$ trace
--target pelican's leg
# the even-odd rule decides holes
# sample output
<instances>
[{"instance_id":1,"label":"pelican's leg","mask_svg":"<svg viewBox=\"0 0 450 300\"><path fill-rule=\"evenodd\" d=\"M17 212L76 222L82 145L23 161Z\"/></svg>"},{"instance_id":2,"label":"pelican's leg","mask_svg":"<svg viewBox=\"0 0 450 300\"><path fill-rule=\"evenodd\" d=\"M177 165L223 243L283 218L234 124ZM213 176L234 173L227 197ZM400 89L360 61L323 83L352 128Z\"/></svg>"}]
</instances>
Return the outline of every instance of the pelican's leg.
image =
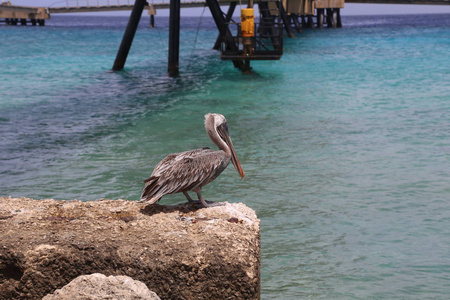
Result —
<instances>
[{"instance_id":1,"label":"pelican's leg","mask_svg":"<svg viewBox=\"0 0 450 300\"><path fill-rule=\"evenodd\" d=\"M209 207L209 206L204 199L201 194L201 191L198 191L197 194L198 197L201 202L204 206L205 208L208 207Z\"/></svg>"},{"instance_id":2,"label":"pelican's leg","mask_svg":"<svg viewBox=\"0 0 450 300\"><path fill-rule=\"evenodd\" d=\"M183 193L186 197L189 203L190 202L194 202L194 201L186 191L183 191Z\"/></svg>"}]
</instances>

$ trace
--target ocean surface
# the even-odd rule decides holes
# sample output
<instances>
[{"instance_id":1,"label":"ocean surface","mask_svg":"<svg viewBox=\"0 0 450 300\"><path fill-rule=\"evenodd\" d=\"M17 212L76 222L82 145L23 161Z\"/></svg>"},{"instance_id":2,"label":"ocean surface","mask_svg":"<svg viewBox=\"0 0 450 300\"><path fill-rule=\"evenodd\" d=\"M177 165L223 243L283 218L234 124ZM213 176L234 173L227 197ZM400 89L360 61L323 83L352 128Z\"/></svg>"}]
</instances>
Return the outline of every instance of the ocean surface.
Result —
<instances>
[{"instance_id":1,"label":"ocean surface","mask_svg":"<svg viewBox=\"0 0 450 300\"><path fill-rule=\"evenodd\" d=\"M284 43L285 54L280 61L253 62L254 73L245 76L212 49L218 31L211 18L183 17L181 23L180 77L167 77L168 18L156 16L156 28L149 28L148 16L143 17L123 72L110 72L128 17L55 16L43 27L0 25L0 196L90 200L105 198L138 200L143 185L142 180L149 176L154 166L167 154L206 146L216 148L204 131L203 116L209 112L222 113L227 117L230 133L247 177L243 181L231 165L217 180L204 188L205 199L217 201L242 202L255 209L262 223L262 299L447 299L450 292L450 15L372 16L343 16L343 28L307 30ZM162 204L186 202L183 194L164 196Z\"/></svg>"}]
</instances>

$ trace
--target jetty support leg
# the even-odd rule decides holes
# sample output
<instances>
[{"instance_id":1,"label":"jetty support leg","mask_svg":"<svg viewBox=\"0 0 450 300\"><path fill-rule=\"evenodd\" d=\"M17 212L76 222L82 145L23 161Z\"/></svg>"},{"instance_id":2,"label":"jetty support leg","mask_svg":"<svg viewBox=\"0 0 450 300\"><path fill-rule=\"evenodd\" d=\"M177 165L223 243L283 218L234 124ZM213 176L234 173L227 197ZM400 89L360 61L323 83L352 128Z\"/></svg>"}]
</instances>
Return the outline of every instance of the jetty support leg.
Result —
<instances>
[{"instance_id":1,"label":"jetty support leg","mask_svg":"<svg viewBox=\"0 0 450 300\"><path fill-rule=\"evenodd\" d=\"M324 9L317 9L317 27L319 28L323 28L324 20Z\"/></svg>"},{"instance_id":2,"label":"jetty support leg","mask_svg":"<svg viewBox=\"0 0 450 300\"><path fill-rule=\"evenodd\" d=\"M279 34L275 29L275 17L271 15L269 7L268 2L264 2L266 1L258 3L259 7L261 16L260 23L259 27L260 26L259 30L264 34L268 34L268 35L272 36L271 41L274 48L275 49L280 49L281 47L279 41L280 40L274 37Z\"/></svg>"},{"instance_id":3,"label":"jetty support leg","mask_svg":"<svg viewBox=\"0 0 450 300\"><path fill-rule=\"evenodd\" d=\"M131 13L129 21L127 26L120 46L112 69L114 71L119 71L123 69L130 49L142 14L144 7L146 3L146 0L136 0Z\"/></svg>"},{"instance_id":4,"label":"jetty support leg","mask_svg":"<svg viewBox=\"0 0 450 300\"><path fill-rule=\"evenodd\" d=\"M216 25L220 33L220 35L224 41L227 49L237 52L238 48L235 42L231 32L226 24L225 19L222 12L219 4L217 0L205 0L210 10ZM244 70L245 68L245 63L241 60L233 60L234 67Z\"/></svg>"},{"instance_id":5,"label":"jetty support leg","mask_svg":"<svg viewBox=\"0 0 450 300\"><path fill-rule=\"evenodd\" d=\"M179 51L180 29L180 6L181 8L180 0L170 0L170 7L169 30L169 44L168 67L168 72L170 77L177 77L179 73Z\"/></svg>"},{"instance_id":6,"label":"jetty support leg","mask_svg":"<svg viewBox=\"0 0 450 300\"><path fill-rule=\"evenodd\" d=\"M326 9L327 17L327 27L331 27L334 28L336 27L335 16L334 10L332 8L328 8Z\"/></svg>"},{"instance_id":7,"label":"jetty support leg","mask_svg":"<svg viewBox=\"0 0 450 300\"><path fill-rule=\"evenodd\" d=\"M299 24L298 15L296 14L291 14L291 19L292 17L293 22L298 33L301 33L302 31L302 27L300 23Z\"/></svg>"},{"instance_id":8,"label":"jetty support leg","mask_svg":"<svg viewBox=\"0 0 450 300\"><path fill-rule=\"evenodd\" d=\"M154 15L150 15L150 27L153 28L154 28L154 23L155 25L154 20Z\"/></svg>"},{"instance_id":9,"label":"jetty support leg","mask_svg":"<svg viewBox=\"0 0 450 300\"><path fill-rule=\"evenodd\" d=\"M337 21L338 17L337 13L337 9L332 9L332 26L333 28L337 28Z\"/></svg>"},{"instance_id":10,"label":"jetty support leg","mask_svg":"<svg viewBox=\"0 0 450 300\"><path fill-rule=\"evenodd\" d=\"M154 16L156 15L156 10L152 4L149 4L148 13L150 17L150 27L153 28L154 28L155 20Z\"/></svg>"},{"instance_id":11,"label":"jetty support leg","mask_svg":"<svg viewBox=\"0 0 450 300\"><path fill-rule=\"evenodd\" d=\"M288 36L291 38L294 38L295 36L295 35L292 31L289 20L286 13L285 9L281 1L277 1L276 3L279 11L280 16L282 20L286 31Z\"/></svg>"},{"instance_id":12,"label":"jetty support leg","mask_svg":"<svg viewBox=\"0 0 450 300\"><path fill-rule=\"evenodd\" d=\"M313 19L313 16L312 15L308 15L307 18L307 24L308 28L314 29L315 27Z\"/></svg>"},{"instance_id":13,"label":"jetty support leg","mask_svg":"<svg viewBox=\"0 0 450 300\"><path fill-rule=\"evenodd\" d=\"M225 22L228 23L232 18L234 12L237 5L237 1L233 2L231 2L228 10L226 16ZM219 34L214 45L213 49L215 50L219 50L222 39L221 35Z\"/></svg>"},{"instance_id":14,"label":"jetty support leg","mask_svg":"<svg viewBox=\"0 0 450 300\"><path fill-rule=\"evenodd\" d=\"M335 11L336 9L337 17L337 26L338 28L342 28L342 24L340 12L340 8L336 8Z\"/></svg>"}]
</instances>

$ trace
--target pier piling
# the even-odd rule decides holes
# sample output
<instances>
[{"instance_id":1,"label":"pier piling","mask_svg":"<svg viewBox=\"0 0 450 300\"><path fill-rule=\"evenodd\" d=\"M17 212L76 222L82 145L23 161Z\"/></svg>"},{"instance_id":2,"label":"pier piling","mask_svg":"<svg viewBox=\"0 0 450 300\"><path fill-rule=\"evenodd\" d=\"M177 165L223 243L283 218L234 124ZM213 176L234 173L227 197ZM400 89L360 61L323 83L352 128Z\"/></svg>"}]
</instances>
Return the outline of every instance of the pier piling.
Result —
<instances>
[{"instance_id":1,"label":"pier piling","mask_svg":"<svg viewBox=\"0 0 450 300\"><path fill-rule=\"evenodd\" d=\"M154 28L154 15L150 15L150 27L153 28Z\"/></svg>"},{"instance_id":2,"label":"pier piling","mask_svg":"<svg viewBox=\"0 0 450 300\"><path fill-rule=\"evenodd\" d=\"M154 28L155 24L154 16L156 15L156 10L153 5L149 4L148 13L150 17L150 27L153 28Z\"/></svg>"},{"instance_id":3,"label":"pier piling","mask_svg":"<svg viewBox=\"0 0 450 300\"><path fill-rule=\"evenodd\" d=\"M170 7L169 30L169 44L168 67L168 72L170 77L177 77L179 73L179 46L180 24L180 0L170 0Z\"/></svg>"},{"instance_id":4,"label":"pier piling","mask_svg":"<svg viewBox=\"0 0 450 300\"><path fill-rule=\"evenodd\" d=\"M277 1L276 4L278 8L280 16L282 20L287 34L290 38L294 38L295 36L296 35L292 32L289 20L287 16L287 14L282 2L281 1Z\"/></svg>"},{"instance_id":5,"label":"pier piling","mask_svg":"<svg viewBox=\"0 0 450 300\"><path fill-rule=\"evenodd\" d=\"M313 19L313 16L309 15L307 17L307 24L308 28L314 29L315 27Z\"/></svg>"},{"instance_id":6,"label":"pier piling","mask_svg":"<svg viewBox=\"0 0 450 300\"><path fill-rule=\"evenodd\" d=\"M336 8L335 11L336 9L337 21L337 26L338 28L342 28L342 24L340 12L340 8Z\"/></svg>"},{"instance_id":7,"label":"pier piling","mask_svg":"<svg viewBox=\"0 0 450 300\"><path fill-rule=\"evenodd\" d=\"M302 31L302 27L300 23L299 24L298 15L296 14L291 14L291 18L293 22L298 33L301 33Z\"/></svg>"},{"instance_id":8,"label":"pier piling","mask_svg":"<svg viewBox=\"0 0 450 300\"><path fill-rule=\"evenodd\" d=\"M112 69L114 71L119 71L123 69L136 32L143 10L147 0L136 0L131 13L129 21L127 26L120 46Z\"/></svg>"},{"instance_id":9,"label":"pier piling","mask_svg":"<svg viewBox=\"0 0 450 300\"><path fill-rule=\"evenodd\" d=\"M233 2L231 2L228 10L226 15L225 22L227 23L231 21L233 14L237 5L237 1ZM219 50L222 39L220 32L213 47L214 50Z\"/></svg>"},{"instance_id":10,"label":"pier piling","mask_svg":"<svg viewBox=\"0 0 450 300\"><path fill-rule=\"evenodd\" d=\"M222 11L219 4L217 0L205 0L210 10L221 37L224 43L226 49L230 49L235 52L239 51L238 50L233 37L229 29ZM236 60L232 60L234 67L245 71L245 65L243 61L235 59Z\"/></svg>"},{"instance_id":11,"label":"pier piling","mask_svg":"<svg viewBox=\"0 0 450 300\"><path fill-rule=\"evenodd\" d=\"M317 9L317 27L319 28L323 28L324 20L324 10L323 8L321 9Z\"/></svg>"}]
</instances>

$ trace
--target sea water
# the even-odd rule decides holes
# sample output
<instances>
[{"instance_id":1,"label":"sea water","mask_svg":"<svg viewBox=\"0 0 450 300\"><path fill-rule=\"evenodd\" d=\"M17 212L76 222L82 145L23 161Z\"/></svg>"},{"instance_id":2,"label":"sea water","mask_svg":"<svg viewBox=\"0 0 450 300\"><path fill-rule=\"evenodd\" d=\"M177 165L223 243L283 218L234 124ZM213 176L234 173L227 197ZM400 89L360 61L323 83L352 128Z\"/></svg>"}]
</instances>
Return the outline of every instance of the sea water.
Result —
<instances>
[{"instance_id":1,"label":"sea water","mask_svg":"<svg viewBox=\"0 0 450 300\"><path fill-rule=\"evenodd\" d=\"M406 16L355 16L343 18L344 28L307 30L284 43L284 55L280 61L252 62L253 73L245 76L211 49L218 32L211 18L181 18L180 77L167 77L168 19L156 17L156 28L148 28L148 16L141 22L123 72L110 72L128 17L55 16L43 27L0 25L0 196L92 200L103 198L138 200L143 184L157 162L170 153L207 146L215 148L205 133L203 119L204 113L217 112L227 116L229 130L246 176L243 182L232 166L203 190L206 200L242 202L256 210L261 221L262 299L448 299L450 287L450 15L410 15ZM164 197L161 204L185 203L184 195L177 194Z\"/></svg>"}]
</instances>

